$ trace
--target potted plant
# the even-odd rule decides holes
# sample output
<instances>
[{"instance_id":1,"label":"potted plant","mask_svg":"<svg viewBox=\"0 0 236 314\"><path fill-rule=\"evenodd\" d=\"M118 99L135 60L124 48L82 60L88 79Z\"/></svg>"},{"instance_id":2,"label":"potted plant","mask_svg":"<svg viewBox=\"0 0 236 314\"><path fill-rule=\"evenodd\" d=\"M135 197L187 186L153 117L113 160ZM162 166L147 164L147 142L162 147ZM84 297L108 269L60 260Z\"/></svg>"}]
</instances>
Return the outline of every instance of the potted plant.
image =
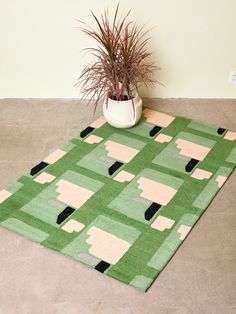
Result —
<instances>
[{"instance_id":1,"label":"potted plant","mask_svg":"<svg viewBox=\"0 0 236 314\"><path fill-rule=\"evenodd\" d=\"M93 101L95 105L95 111L99 102L103 102L103 113L108 123L117 128L126 128L131 127L139 121L142 113L142 100L139 95L138 89L141 84L147 86L153 86L158 82L155 77L155 72L160 69L153 62L149 61L151 53L147 51L146 47L150 38L146 38L147 32L143 32L143 28L138 28L134 22L128 20L129 12L121 18L118 17L119 11L119 6L118 4L111 22L109 18L108 10L105 10L100 19L91 11L96 23L96 28L92 28L82 21L78 21L83 24L80 29L85 34L93 38L98 46L84 49L91 53L94 58L93 63L87 65L83 70L76 84L80 86L84 99L90 98L89 102Z\"/></svg>"}]
</instances>

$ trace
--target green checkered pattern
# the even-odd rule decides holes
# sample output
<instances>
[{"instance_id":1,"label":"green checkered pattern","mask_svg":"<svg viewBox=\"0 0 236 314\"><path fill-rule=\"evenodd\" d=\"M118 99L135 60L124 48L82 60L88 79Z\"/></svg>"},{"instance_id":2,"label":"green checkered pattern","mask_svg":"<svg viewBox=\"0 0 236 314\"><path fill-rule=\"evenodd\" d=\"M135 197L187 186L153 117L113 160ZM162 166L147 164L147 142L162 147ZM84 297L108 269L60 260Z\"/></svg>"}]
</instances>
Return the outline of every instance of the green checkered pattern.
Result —
<instances>
[{"instance_id":1,"label":"green checkered pattern","mask_svg":"<svg viewBox=\"0 0 236 314\"><path fill-rule=\"evenodd\" d=\"M93 123L68 143L50 155L8 187L0 192L0 225L16 232L40 244L69 256L92 268L131 286L146 291L168 262L234 169L236 162L236 132L150 109L146 107L138 125L129 129L115 129L101 118Z\"/></svg>"}]
</instances>

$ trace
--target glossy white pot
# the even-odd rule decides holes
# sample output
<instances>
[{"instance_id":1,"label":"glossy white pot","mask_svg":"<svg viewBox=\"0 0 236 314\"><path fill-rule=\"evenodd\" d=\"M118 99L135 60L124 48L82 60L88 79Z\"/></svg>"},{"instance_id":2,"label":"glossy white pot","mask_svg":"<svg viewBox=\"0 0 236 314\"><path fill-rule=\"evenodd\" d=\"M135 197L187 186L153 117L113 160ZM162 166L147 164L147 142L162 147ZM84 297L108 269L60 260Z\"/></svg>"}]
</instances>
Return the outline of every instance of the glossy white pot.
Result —
<instances>
[{"instance_id":1,"label":"glossy white pot","mask_svg":"<svg viewBox=\"0 0 236 314\"><path fill-rule=\"evenodd\" d=\"M133 99L134 100L131 100L117 101L109 98L107 104L105 102L103 105L103 113L105 118L109 124L117 128L128 128L133 126L138 123L141 117L142 113L142 100L137 93Z\"/></svg>"}]
</instances>

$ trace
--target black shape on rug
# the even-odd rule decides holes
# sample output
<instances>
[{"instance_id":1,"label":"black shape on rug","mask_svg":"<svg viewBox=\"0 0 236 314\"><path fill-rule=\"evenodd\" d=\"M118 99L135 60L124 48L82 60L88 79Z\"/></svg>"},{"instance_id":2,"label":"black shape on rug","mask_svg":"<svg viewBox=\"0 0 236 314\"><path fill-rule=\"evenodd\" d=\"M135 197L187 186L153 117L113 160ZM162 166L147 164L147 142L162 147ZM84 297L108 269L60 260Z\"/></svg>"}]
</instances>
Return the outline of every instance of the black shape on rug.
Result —
<instances>
[{"instance_id":1,"label":"black shape on rug","mask_svg":"<svg viewBox=\"0 0 236 314\"><path fill-rule=\"evenodd\" d=\"M40 163L36 165L36 166L31 169L30 174L33 176L49 165L48 163L44 162L40 162Z\"/></svg>"},{"instance_id":2,"label":"black shape on rug","mask_svg":"<svg viewBox=\"0 0 236 314\"><path fill-rule=\"evenodd\" d=\"M157 203L153 202L145 212L144 214L145 220L149 221L149 220L153 219L152 218L157 212L161 207L161 205Z\"/></svg>"},{"instance_id":3,"label":"black shape on rug","mask_svg":"<svg viewBox=\"0 0 236 314\"><path fill-rule=\"evenodd\" d=\"M82 131L81 130L80 137L83 138L93 131L95 128L94 128L90 126L87 127L87 128Z\"/></svg>"},{"instance_id":4,"label":"black shape on rug","mask_svg":"<svg viewBox=\"0 0 236 314\"><path fill-rule=\"evenodd\" d=\"M102 261L99 262L95 267L96 270L102 273L109 268L110 264L102 260Z\"/></svg>"},{"instance_id":5,"label":"black shape on rug","mask_svg":"<svg viewBox=\"0 0 236 314\"><path fill-rule=\"evenodd\" d=\"M220 136L221 135L225 132L226 129L222 128L218 128L217 132Z\"/></svg>"},{"instance_id":6,"label":"black shape on rug","mask_svg":"<svg viewBox=\"0 0 236 314\"><path fill-rule=\"evenodd\" d=\"M185 171L187 172L191 172L196 165L198 164L199 160L197 160L193 158L192 158L185 167Z\"/></svg>"},{"instance_id":7,"label":"black shape on rug","mask_svg":"<svg viewBox=\"0 0 236 314\"><path fill-rule=\"evenodd\" d=\"M155 136L162 128L163 127L155 126L150 130L149 134L151 137Z\"/></svg>"},{"instance_id":8,"label":"black shape on rug","mask_svg":"<svg viewBox=\"0 0 236 314\"><path fill-rule=\"evenodd\" d=\"M116 161L116 162L112 164L113 165L109 167L108 170L109 175L111 175L116 171L122 166L123 166L123 163L122 163L118 161Z\"/></svg>"},{"instance_id":9,"label":"black shape on rug","mask_svg":"<svg viewBox=\"0 0 236 314\"><path fill-rule=\"evenodd\" d=\"M68 206L58 215L56 223L59 224L60 224L72 214L75 210L75 209L69 206Z\"/></svg>"}]
</instances>

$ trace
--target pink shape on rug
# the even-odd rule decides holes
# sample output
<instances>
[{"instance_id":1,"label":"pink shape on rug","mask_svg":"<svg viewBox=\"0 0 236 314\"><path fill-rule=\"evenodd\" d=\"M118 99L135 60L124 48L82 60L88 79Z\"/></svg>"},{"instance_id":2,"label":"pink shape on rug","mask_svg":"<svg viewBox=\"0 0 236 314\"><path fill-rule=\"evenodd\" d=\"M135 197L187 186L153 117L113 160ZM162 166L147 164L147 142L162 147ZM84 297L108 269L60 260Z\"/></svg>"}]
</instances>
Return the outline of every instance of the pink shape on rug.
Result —
<instances>
[{"instance_id":1,"label":"pink shape on rug","mask_svg":"<svg viewBox=\"0 0 236 314\"><path fill-rule=\"evenodd\" d=\"M120 182L124 182L128 181L128 182L132 180L132 179L136 176L126 171L123 170L119 172L113 179L116 181Z\"/></svg>"},{"instance_id":2,"label":"pink shape on rug","mask_svg":"<svg viewBox=\"0 0 236 314\"><path fill-rule=\"evenodd\" d=\"M76 232L80 232L85 226L85 225L73 219L71 219L62 227L62 231L63 230L69 233Z\"/></svg>"},{"instance_id":3,"label":"pink shape on rug","mask_svg":"<svg viewBox=\"0 0 236 314\"><path fill-rule=\"evenodd\" d=\"M168 203L173 197L176 193L178 191L168 186L154 181L143 177L140 177L137 181L139 190L142 190L141 197L143 197L153 202L155 202L162 205L167 205Z\"/></svg>"},{"instance_id":4,"label":"pink shape on rug","mask_svg":"<svg viewBox=\"0 0 236 314\"><path fill-rule=\"evenodd\" d=\"M166 217L162 216L158 216L155 220L151 225L151 227L160 231L164 231L166 229L170 229L173 225L175 222L175 221Z\"/></svg>"},{"instance_id":5,"label":"pink shape on rug","mask_svg":"<svg viewBox=\"0 0 236 314\"><path fill-rule=\"evenodd\" d=\"M170 142L173 137L166 135L162 133L158 135L154 140L157 142L162 143L166 142Z\"/></svg>"},{"instance_id":6,"label":"pink shape on rug","mask_svg":"<svg viewBox=\"0 0 236 314\"><path fill-rule=\"evenodd\" d=\"M175 143L176 143L178 148L180 149L180 153L181 155L196 159L202 161L210 151L210 148L197 144L191 142L186 140L181 139L177 139Z\"/></svg>"},{"instance_id":7,"label":"pink shape on rug","mask_svg":"<svg viewBox=\"0 0 236 314\"><path fill-rule=\"evenodd\" d=\"M52 153L43 160L45 162L49 164L53 164L54 163L65 155L67 152L64 151L60 149L58 149Z\"/></svg>"},{"instance_id":8,"label":"pink shape on rug","mask_svg":"<svg viewBox=\"0 0 236 314\"><path fill-rule=\"evenodd\" d=\"M96 129L100 127L106 123L106 121L104 117L105 116L102 116L96 120L91 124L90 125L91 127L96 128Z\"/></svg>"},{"instance_id":9,"label":"pink shape on rug","mask_svg":"<svg viewBox=\"0 0 236 314\"><path fill-rule=\"evenodd\" d=\"M184 240L190 231L191 229L191 227L187 226L182 224L178 229L177 231L180 235L179 239L182 240Z\"/></svg>"},{"instance_id":10,"label":"pink shape on rug","mask_svg":"<svg viewBox=\"0 0 236 314\"><path fill-rule=\"evenodd\" d=\"M127 252L131 245L127 242L110 233L109 233L98 228L93 226L86 232L89 236L86 241L86 243L90 244L91 246L89 250L89 253L113 265L117 263L123 255Z\"/></svg>"},{"instance_id":11,"label":"pink shape on rug","mask_svg":"<svg viewBox=\"0 0 236 314\"><path fill-rule=\"evenodd\" d=\"M89 136L86 138L85 138L84 142L91 144L98 143L102 141L103 139L102 137L95 135L91 135Z\"/></svg>"},{"instance_id":12,"label":"pink shape on rug","mask_svg":"<svg viewBox=\"0 0 236 314\"><path fill-rule=\"evenodd\" d=\"M191 174L191 178L192 177L199 180L208 179L212 176L212 172L207 171L199 168L195 169L193 173Z\"/></svg>"},{"instance_id":13,"label":"pink shape on rug","mask_svg":"<svg viewBox=\"0 0 236 314\"><path fill-rule=\"evenodd\" d=\"M119 160L127 163L133 159L135 155L136 155L140 152L138 150L128 146L109 140L105 142L105 147L108 152L107 156L108 156L115 159L115 160Z\"/></svg>"},{"instance_id":14,"label":"pink shape on rug","mask_svg":"<svg viewBox=\"0 0 236 314\"><path fill-rule=\"evenodd\" d=\"M57 187L56 192L60 194L57 197L58 200L75 208L80 208L94 193L94 192L82 187L72 183L63 179L60 179L56 184Z\"/></svg>"},{"instance_id":15,"label":"pink shape on rug","mask_svg":"<svg viewBox=\"0 0 236 314\"><path fill-rule=\"evenodd\" d=\"M226 176L218 175L216 179L217 184L219 188L221 188L227 179L227 177Z\"/></svg>"},{"instance_id":16,"label":"pink shape on rug","mask_svg":"<svg viewBox=\"0 0 236 314\"><path fill-rule=\"evenodd\" d=\"M175 118L172 116L159 112L147 108L145 109L144 109L143 113L148 123L149 123L160 126L161 127L167 127Z\"/></svg>"},{"instance_id":17,"label":"pink shape on rug","mask_svg":"<svg viewBox=\"0 0 236 314\"><path fill-rule=\"evenodd\" d=\"M231 141L236 140L236 132L231 131L227 131L227 132L224 137L224 139L229 140Z\"/></svg>"},{"instance_id":18,"label":"pink shape on rug","mask_svg":"<svg viewBox=\"0 0 236 314\"><path fill-rule=\"evenodd\" d=\"M8 190L2 189L4 190L0 191L0 203L4 202L6 199L12 195L13 194L7 191Z\"/></svg>"},{"instance_id":19,"label":"pink shape on rug","mask_svg":"<svg viewBox=\"0 0 236 314\"><path fill-rule=\"evenodd\" d=\"M47 173L48 172L43 172L37 176L34 180L36 182L42 184L49 183L53 181L56 177L52 175Z\"/></svg>"}]
</instances>

